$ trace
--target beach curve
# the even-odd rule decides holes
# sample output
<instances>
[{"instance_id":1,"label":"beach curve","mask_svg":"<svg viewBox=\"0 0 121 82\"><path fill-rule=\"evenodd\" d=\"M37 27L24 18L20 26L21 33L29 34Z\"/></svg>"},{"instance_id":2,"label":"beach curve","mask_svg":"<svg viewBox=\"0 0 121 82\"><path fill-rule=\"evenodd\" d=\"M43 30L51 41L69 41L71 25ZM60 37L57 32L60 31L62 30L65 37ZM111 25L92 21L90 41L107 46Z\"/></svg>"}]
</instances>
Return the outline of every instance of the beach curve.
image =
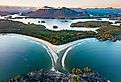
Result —
<instances>
[{"instance_id":1,"label":"beach curve","mask_svg":"<svg viewBox=\"0 0 121 82\"><path fill-rule=\"evenodd\" d=\"M82 41L87 40L85 39L82 40L82 39L74 41L61 45L54 45L50 43L47 41L34 37L25 35L17 34L9 34L7 35L14 36L19 36L21 38L26 39L24 40L29 39L36 42L42 43L44 48L48 51L47 52L49 55L51 59L52 63L52 68L50 69L55 70L55 66L57 63L58 58L59 60L59 56L58 56L61 51L65 50L64 54L62 55L61 64L62 67L65 68L65 63L64 63L68 53L70 50L78 45L81 45L79 43L81 42L82 45Z\"/></svg>"}]
</instances>

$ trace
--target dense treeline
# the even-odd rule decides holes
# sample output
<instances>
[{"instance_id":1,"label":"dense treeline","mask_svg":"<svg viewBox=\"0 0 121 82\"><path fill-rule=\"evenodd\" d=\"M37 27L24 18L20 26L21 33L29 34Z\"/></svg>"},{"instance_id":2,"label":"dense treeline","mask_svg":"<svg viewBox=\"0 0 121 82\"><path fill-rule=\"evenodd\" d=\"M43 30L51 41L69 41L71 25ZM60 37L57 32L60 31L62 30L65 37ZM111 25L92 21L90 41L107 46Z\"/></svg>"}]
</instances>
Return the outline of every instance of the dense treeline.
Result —
<instances>
[{"instance_id":1,"label":"dense treeline","mask_svg":"<svg viewBox=\"0 0 121 82\"><path fill-rule=\"evenodd\" d=\"M87 21L85 22L81 22L73 23L72 22L71 27L83 27L92 28L99 27L99 30L98 28L96 38L103 41L108 40L114 41L119 40L121 40L121 26L114 26L110 24L113 24L107 21Z\"/></svg>"},{"instance_id":2,"label":"dense treeline","mask_svg":"<svg viewBox=\"0 0 121 82\"><path fill-rule=\"evenodd\" d=\"M113 26L112 25L108 26L102 27L97 30L98 31L97 38L100 40L104 40L102 41L109 40L113 41L120 40L121 40L121 26Z\"/></svg>"},{"instance_id":3,"label":"dense treeline","mask_svg":"<svg viewBox=\"0 0 121 82\"><path fill-rule=\"evenodd\" d=\"M97 34L95 32L91 31L69 31L65 30L59 31L54 31L46 29L45 26L41 25L27 24L29 25L25 24L24 24L20 22L11 21L7 20L0 20L0 33L14 33L27 35L32 36L43 39L53 44L59 45L62 44L70 42L76 40L86 38L93 37Z\"/></svg>"},{"instance_id":4,"label":"dense treeline","mask_svg":"<svg viewBox=\"0 0 121 82\"><path fill-rule=\"evenodd\" d=\"M58 45L64 44L75 40L86 38L96 37L97 39L105 41L106 40L113 40L111 41L121 40L121 26L113 26L109 24L105 25L107 24L104 24L104 22L100 25L102 25L97 31L97 33L96 33L92 31L70 31L68 30L54 31L46 29L46 27L42 25L26 24L24 24L20 22L11 21L7 20L0 20L0 33L15 33L20 34L27 35L39 38L47 41L53 44Z\"/></svg>"},{"instance_id":5,"label":"dense treeline","mask_svg":"<svg viewBox=\"0 0 121 82\"><path fill-rule=\"evenodd\" d=\"M81 22L73 23L69 26L74 27L81 27L94 28L98 27L107 26L111 24L110 22L106 21L88 21L84 22Z\"/></svg>"}]
</instances>

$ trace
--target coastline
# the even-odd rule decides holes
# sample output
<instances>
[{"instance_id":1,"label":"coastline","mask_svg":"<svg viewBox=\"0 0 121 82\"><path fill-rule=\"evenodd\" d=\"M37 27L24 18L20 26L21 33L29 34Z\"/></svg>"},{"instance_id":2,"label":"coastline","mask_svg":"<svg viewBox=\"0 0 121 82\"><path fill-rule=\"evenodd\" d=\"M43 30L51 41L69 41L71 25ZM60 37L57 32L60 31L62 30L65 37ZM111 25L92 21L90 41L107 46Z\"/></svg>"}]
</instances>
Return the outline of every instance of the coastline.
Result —
<instances>
[{"instance_id":1,"label":"coastline","mask_svg":"<svg viewBox=\"0 0 121 82\"><path fill-rule=\"evenodd\" d=\"M64 63L67 56L67 53L73 48L78 45L82 44L82 41L86 40L89 38L77 40L61 45L54 45L50 43L47 41L34 37L26 35L18 34L7 33L7 34L4 35L15 36L13 37L17 36L24 40L28 39L29 40L36 41L34 42L42 43L44 48L45 48L50 57L52 61L52 66L51 70L55 70L55 63L56 65L58 58L59 60L59 56L58 56L61 51L65 50L65 51L61 58L61 64L62 68L65 68L65 63Z\"/></svg>"},{"instance_id":2,"label":"coastline","mask_svg":"<svg viewBox=\"0 0 121 82\"><path fill-rule=\"evenodd\" d=\"M45 43L44 47L47 51L49 51L49 53L51 53L51 51L49 51L49 49L47 49L48 47L46 46L46 43L50 44L51 46L56 46L57 48L58 46L62 46L62 45L54 45L46 41L42 40L43 39L36 38L31 36L27 36L27 35L21 35L21 34L10 34L8 33L8 34L4 34L12 37L13 36L13 37L17 37L18 36L20 39L23 39L23 40L29 40L33 42L36 42L36 43L43 43L44 44ZM63 45L72 44L71 46L68 47L64 53L64 55L63 55L61 60L64 60L61 63L64 67L65 63L64 62L65 62L65 60L68 54L67 54L70 50L79 45L83 44L83 42L92 38L81 39L81 40L72 41L72 42L67 43ZM52 70L55 70L54 67L52 67L51 72ZM0 34L0 36L4 36L4 35ZM95 38L96 39L96 38ZM42 45L43 46L43 45ZM48 45L49 46L49 45Z\"/></svg>"},{"instance_id":3,"label":"coastline","mask_svg":"<svg viewBox=\"0 0 121 82\"><path fill-rule=\"evenodd\" d=\"M14 36L18 36L22 38L22 39L26 38L24 39L30 39L30 40L42 43L50 47L50 49L51 47L53 51L54 49L54 52L58 54L59 53L63 50L67 48L80 42L80 41L88 39L88 38L76 40L65 44L59 45L54 45L45 40L41 39L31 36L26 35L18 34L7 33L7 35Z\"/></svg>"}]
</instances>

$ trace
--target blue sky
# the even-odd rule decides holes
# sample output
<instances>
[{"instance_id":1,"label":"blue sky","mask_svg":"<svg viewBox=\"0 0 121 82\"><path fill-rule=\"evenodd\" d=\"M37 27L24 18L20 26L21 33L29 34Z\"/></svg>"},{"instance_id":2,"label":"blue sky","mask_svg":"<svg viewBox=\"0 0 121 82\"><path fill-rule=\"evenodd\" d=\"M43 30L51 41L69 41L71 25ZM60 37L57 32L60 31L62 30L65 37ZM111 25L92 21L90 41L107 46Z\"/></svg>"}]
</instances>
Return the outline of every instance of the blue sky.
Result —
<instances>
[{"instance_id":1,"label":"blue sky","mask_svg":"<svg viewBox=\"0 0 121 82\"><path fill-rule=\"evenodd\" d=\"M91 7L111 7L109 6L116 7L120 7L121 9L121 0L0 0L0 5L4 5L17 6L29 6L42 7L46 5L48 6L59 7L64 7L62 6L69 7L80 7L84 8Z\"/></svg>"}]
</instances>

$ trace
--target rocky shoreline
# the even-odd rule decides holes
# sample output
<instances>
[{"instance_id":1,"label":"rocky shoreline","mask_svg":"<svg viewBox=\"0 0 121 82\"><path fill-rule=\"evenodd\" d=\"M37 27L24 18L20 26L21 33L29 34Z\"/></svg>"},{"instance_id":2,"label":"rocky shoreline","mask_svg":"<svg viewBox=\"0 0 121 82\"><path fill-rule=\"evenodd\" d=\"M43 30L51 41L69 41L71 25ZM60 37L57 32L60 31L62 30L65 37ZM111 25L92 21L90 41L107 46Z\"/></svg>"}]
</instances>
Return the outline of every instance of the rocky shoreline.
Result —
<instances>
[{"instance_id":1,"label":"rocky shoreline","mask_svg":"<svg viewBox=\"0 0 121 82\"><path fill-rule=\"evenodd\" d=\"M75 68L71 71L73 72L64 73L56 71L48 70L37 70L33 72L29 72L28 74L18 76L7 81L5 82L110 82L110 81L104 78L97 72L91 71L91 69L87 67L86 68L85 67L83 71L79 70L81 69Z\"/></svg>"}]
</instances>

